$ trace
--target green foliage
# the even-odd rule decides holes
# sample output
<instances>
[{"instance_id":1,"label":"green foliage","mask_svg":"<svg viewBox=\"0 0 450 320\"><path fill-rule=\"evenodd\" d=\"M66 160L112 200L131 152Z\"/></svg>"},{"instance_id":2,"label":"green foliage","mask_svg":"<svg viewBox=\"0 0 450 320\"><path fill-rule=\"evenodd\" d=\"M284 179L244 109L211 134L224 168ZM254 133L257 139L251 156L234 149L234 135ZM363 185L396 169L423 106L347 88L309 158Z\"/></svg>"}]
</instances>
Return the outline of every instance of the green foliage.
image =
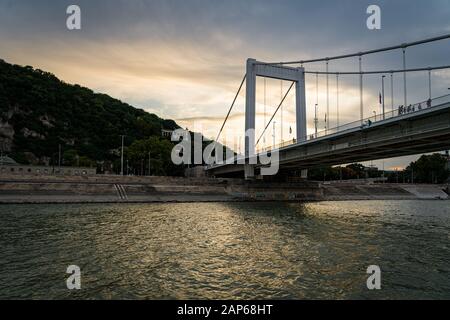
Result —
<instances>
[{"instance_id":1,"label":"green foliage","mask_svg":"<svg viewBox=\"0 0 450 320\"><path fill-rule=\"evenodd\" d=\"M430 155L422 155L416 162L412 162L405 170L396 172L385 172L384 175L389 183L445 183L450 176L450 172L448 166L448 158L441 154L437 153ZM322 167L309 170L308 177L311 180L321 181L338 180L358 179L369 178L378 178L383 176L383 172L377 169L369 170L359 163L351 164L345 167Z\"/></svg>"},{"instance_id":2,"label":"green foliage","mask_svg":"<svg viewBox=\"0 0 450 320\"><path fill-rule=\"evenodd\" d=\"M9 155L12 159L13 159L18 163L26 165L30 163L29 162L26 156L23 152L15 152Z\"/></svg>"},{"instance_id":3,"label":"green foliage","mask_svg":"<svg viewBox=\"0 0 450 320\"><path fill-rule=\"evenodd\" d=\"M39 159L47 158L54 162L58 152L58 145L62 145L64 164L94 166L96 161L109 161L113 163L117 162L119 155L117 151L121 146L121 135L125 135L125 146L131 145L134 141L154 138L151 143L152 155L156 161L167 161L167 151L172 146L170 142L159 139L162 128L173 130L180 127L172 120L165 120L103 94L96 94L92 90L76 85L70 85L63 82L50 73L27 66L12 65L0 60L0 115L1 121L10 123L15 131L12 154L23 155L24 152L30 152ZM172 173L168 165L161 164L158 168L159 172L168 174ZM131 156L140 158L134 152ZM25 157L21 156L21 161L26 161ZM137 161L134 157L133 162Z\"/></svg>"},{"instance_id":4,"label":"green foliage","mask_svg":"<svg viewBox=\"0 0 450 320\"><path fill-rule=\"evenodd\" d=\"M360 179L369 178L378 178L382 176L382 172L375 170L367 170L362 164L357 163L351 164L344 167L329 167L331 166L316 168L312 169L308 171L308 178L311 180L321 181L340 180Z\"/></svg>"},{"instance_id":5,"label":"green foliage","mask_svg":"<svg viewBox=\"0 0 450 320\"><path fill-rule=\"evenodd\" d=\"M448 158L443 155L437 153L430 155L422 155L416 162L412 162L405 170L405 174L409 183L413 178L415 183L442 183L446 181L449 177L450 173L447 167Z\"/></svg>"},{"instance_id":6,"label":"green foliage","mask_svg":"<svg viewBox=\"0 0 450 320\"><path fill-rule=\"evenodd\" d=\"M73 149L72 149L65 151L63 154L63 162L64 166L78 166L78 162L79 158L77 151Z\"/></svg>"},{"instance_id":7,"label":"green foliage","mask_svg":"<svg viewBox=\"0 0 450 320\"><path fill-rule=\"evenodd\" d=\"M183 167L177 166L174 165L171 160L171 155L173 144L167 140L157 137L150 137L149 139L143 140L138 140L132 143L130 147L127 148L126 155L130 162L129 164L134 168L134 174L139 174L143 175L148 174L149 156L150 154L150 171L152 175L167 175L171 176L183 174Z\"/></svg>"},{"instance_id":8,"label":"green foliage","mask_svg":"<svg viewBox=\"0 0 450 320\"><path fill-rule=\"evenodd\" d=\"M358 179L359 178L364 178L365 176L365 168L362 164L356 163L355 164L351 164L346 167L347 168L351 170L350 175L354 178Z\"/></svg>"}]
</instances>

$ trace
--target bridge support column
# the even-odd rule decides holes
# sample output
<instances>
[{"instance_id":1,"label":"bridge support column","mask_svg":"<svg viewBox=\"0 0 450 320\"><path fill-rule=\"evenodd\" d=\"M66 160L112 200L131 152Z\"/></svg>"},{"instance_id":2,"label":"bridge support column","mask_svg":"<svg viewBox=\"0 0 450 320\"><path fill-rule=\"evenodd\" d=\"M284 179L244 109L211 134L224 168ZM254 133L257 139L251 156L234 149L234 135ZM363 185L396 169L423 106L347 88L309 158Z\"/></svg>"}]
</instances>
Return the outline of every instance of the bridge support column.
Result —
<instances>
[{"instance_id":1,"label":"bridge support column","mask_svg":"<svg viewBox=\"0 0 450 320\"><path fill-rule=\"evenodd\" d=\"M307 140L307 130L306 109L306 105L305 82L305 77L304 68L297 68L298 72L298 80L296 83L296 127L297 141L299 142ZM308 174L308 170L306 169L301 171L301 179L307 179Z\"/></svg>"},{"instance_id":2,"label":"bridge support column","mask_svg":"<svg viewBox=\"0 0 450 320\"><path fill-rule=\"evenodd\" d=\"M246 67L246 95L245 118L245 156L247 163L245 167L245 178L254 178L254 164L249 159L255 159L255 140L256 110L255 106L256 100L256 77L258 76L295 82L296 94L296 138L297 142L307 141L306 101L305 92L305 75L303 67L295 68L277 65L269 65L258 62L254 59L248 59ZM306 176L308 171L304 171L301 176Z\"/></svg>"},{"instance_id":3,"label":"bridge support column","mask_svg":"<svg viewBox=\"0 0 450 320\"><path fill-rule=\"evenodd\" d=\"M298 75L298 79L296 83L296 126L297 142L306 141L307 137L307 130L306 111L306 107L305 84L305 79L304 68L297 68Z\"/></svg>"},{"instance_id":4,"label":"bridge support column","mask_svg":"<svg viewBox=\"0 0 450 320\"><path fill-rule=\"evenodd\" d=\"M254 59L247 59L246 76L246 94L245 117L245 154L246 158L254 156L255 152L255 118L256 114L255 110L256 94L256 70L255 66L256 60Z\"/></svg>"}]
</instances>

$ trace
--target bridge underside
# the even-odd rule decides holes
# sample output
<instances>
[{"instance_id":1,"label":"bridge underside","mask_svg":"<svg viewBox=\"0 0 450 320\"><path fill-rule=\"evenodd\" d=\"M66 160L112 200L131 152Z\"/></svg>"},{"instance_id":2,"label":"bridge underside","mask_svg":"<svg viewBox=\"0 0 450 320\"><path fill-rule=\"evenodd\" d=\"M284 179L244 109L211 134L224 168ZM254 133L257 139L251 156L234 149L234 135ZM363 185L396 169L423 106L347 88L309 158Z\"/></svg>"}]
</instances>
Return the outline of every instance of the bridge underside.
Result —
<instances>
[{"instance_id":1,"label":"bridge underside","mask_svg":"<svg viewBox=\"0 0 450 320\"><path fill-rule=\"evenodd\" d=\"M363 128L359 127L331 135L285 147L280 149L280 172L314 168L316 167L338 165L349 163L382 159L440 151L450 149L450 102L439 106L375 123L369 127ZM216 176L230 176L243 175L244 165L219 165L208 169L208 174Z\"/></svg>"}]
</instances>

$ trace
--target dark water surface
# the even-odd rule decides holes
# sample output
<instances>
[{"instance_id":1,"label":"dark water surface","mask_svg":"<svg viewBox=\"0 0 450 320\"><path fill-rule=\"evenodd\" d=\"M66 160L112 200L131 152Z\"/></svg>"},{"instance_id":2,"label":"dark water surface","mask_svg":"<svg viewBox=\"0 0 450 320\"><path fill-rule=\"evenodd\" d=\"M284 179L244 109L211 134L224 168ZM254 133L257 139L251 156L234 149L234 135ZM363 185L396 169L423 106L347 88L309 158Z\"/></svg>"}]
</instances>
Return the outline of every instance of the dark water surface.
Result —
<instances>
[{"instance_id":1,"label":"dark water surface","mask_svg":"<svg viewBox=\"0 0 450 320\"><path fill-rule=\"evenodd\" d=\"M49 299L63 298L214 299L252 299L369 298L450 298L450 201L363 201L359 202L330 202L303 204L269 203L226 203L107 205L0 205L0 299L18 298ZM66 270L69 265L79 265L82 273L82 290L74 292L66 289ZM368 265L379 265L382 270L382 291L369 291L366 286Z\"/></svg>"}]
</instances>

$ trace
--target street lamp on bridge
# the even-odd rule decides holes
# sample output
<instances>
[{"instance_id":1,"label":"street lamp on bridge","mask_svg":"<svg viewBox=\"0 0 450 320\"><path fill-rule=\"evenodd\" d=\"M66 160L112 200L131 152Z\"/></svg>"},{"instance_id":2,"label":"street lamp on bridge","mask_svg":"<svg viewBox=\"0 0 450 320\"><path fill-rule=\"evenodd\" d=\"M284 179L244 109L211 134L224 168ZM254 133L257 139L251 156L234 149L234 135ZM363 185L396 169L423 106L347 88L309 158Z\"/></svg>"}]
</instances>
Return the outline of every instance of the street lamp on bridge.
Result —
<instances>
[{"instance_id":1,"label":"street lamp on bridge","mask_svg":"<svg viewBox=\"0 0 450 320\"><path fill-rule=\"evenodd\" d=\"M121 135L121 142L122 140L121 149L121 170L120 175L123 176L124 174L124 141L125 135Z\"/></svg>"},{"instance_id":2,"label":"street lamp on bridge","mask_svg":"<svg viewBox=\"0 0 450 320\"><path fill-rule=\"evenodd\" d=\"M315 107L315 115L314 119L315 129L315 135L317 139L318 129L318 105L316 102Z\"/></svg>"},{"instance_id":3,"label":"street lamp on bridge","mask_svg":"<svg viewBox=\"0 0 450 320\"><path fill-rule=\"evenodd\" d=\"M273 121L273 148L271 149L275 149L276 141L276 121Z\"/></svg>"}]
</instances>

